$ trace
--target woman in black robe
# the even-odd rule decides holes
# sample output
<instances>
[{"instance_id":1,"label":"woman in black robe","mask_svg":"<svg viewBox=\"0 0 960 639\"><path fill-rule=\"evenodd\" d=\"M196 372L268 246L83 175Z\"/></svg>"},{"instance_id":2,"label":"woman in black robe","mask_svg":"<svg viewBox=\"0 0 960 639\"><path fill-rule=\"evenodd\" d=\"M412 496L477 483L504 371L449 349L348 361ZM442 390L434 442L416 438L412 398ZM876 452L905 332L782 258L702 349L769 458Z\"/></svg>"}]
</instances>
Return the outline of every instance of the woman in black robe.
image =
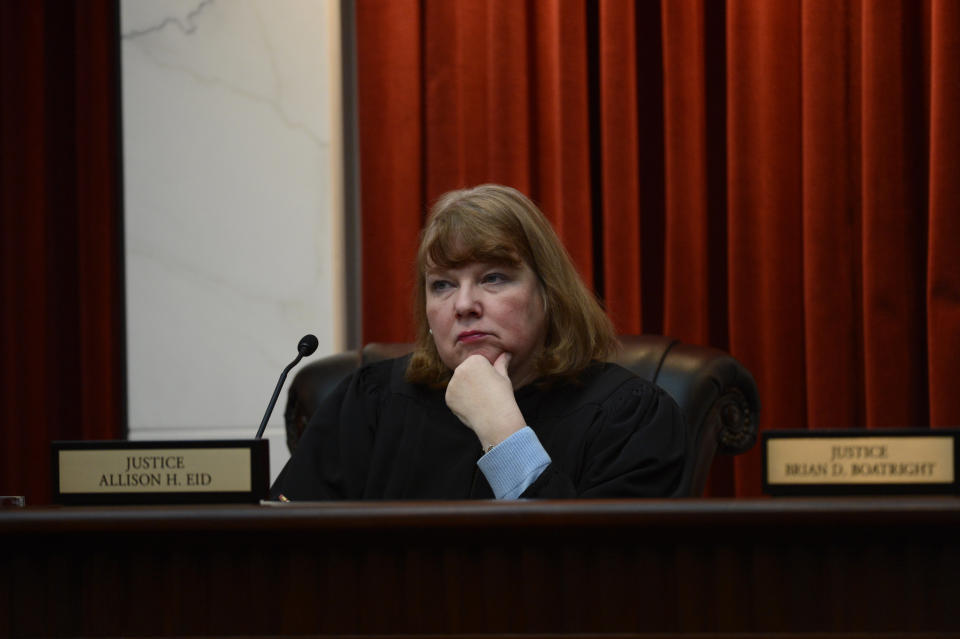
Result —
<instances>
[{"instance_id":1,"label":"woman in black robe","mask_svg":"<svg viewBox=\"0 0 960 639\"><path fill-rule=\"evenodd\" d=\"M431 210L418 250L415 310L416 348L410 356L368 365L346 379L318 408L292 456L272 488L273 497L285 500L519 498L670 496L677 490L682 472L685 430L679 409L666 393L621 367L602 361L617 345L614 329L602 308L583 283L546 218L529 199L515 189L497 185L485 185L444 194Z\"/></svg>"}]
</instances>

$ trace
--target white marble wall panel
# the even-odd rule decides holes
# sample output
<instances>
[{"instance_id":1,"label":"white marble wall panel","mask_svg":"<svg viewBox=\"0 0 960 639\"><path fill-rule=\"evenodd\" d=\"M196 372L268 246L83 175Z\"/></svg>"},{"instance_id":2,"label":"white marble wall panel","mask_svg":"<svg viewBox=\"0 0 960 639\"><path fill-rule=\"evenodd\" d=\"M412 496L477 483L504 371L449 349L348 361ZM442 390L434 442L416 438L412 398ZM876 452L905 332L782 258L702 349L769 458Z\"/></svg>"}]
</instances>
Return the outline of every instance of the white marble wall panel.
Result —
<instances>
[{"instance_id":1,"label":"white marble wall panel","mask_svg":"<svg viewBox=\"0 0 960 639\"><path fill-rule=\"evenodd\" d=\"M293 359L300 336L311 332L320 339L317 356L343 350L344 326L339 29L338 0L121 0L124 183L129 424L131 439L253 437L282 368ZM285 389L267 429L274 477L287 458L282 417Z\"/></svg>"}]
</instances>

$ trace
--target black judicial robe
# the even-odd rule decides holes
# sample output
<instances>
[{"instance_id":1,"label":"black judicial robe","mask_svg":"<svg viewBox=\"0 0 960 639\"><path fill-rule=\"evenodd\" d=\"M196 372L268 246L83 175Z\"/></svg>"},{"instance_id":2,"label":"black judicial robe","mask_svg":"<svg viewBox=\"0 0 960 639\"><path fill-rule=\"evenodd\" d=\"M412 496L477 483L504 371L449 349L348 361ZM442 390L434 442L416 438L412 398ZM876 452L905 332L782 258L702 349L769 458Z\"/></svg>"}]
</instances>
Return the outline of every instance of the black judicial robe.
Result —
<instances>
[{"instance_id":1,"label":"black judicial robe","mask_svg":"<svg viewBox=\"0 0 960 639\"><path fill-rule=\"evenodd\" d=\"M270 491L275 499L281 494L290 500L371 499L440 499L493 498L492 490L476 464L483 451L475 434L446 407L443 391L404 381L409 356L367 365L343 381L319 406L294 452ZM574 382L555 383L551 387L535 382L518 390L515 395L521 412L551 458L551 463L521 498L660 497L673 495L680 483L685 447L685 426L678 406L664 391L615 364L595 363Z\"/></svg>"}]
</instances>

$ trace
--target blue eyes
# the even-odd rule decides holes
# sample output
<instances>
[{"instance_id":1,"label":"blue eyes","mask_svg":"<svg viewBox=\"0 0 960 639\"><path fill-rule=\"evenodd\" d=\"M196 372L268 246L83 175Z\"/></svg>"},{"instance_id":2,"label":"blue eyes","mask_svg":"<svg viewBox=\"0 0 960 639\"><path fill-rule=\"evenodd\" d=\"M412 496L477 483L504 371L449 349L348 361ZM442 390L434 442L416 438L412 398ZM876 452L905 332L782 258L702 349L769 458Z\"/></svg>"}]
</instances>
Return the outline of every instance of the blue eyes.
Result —
<instances>
[{"instance_id":1,"label":"blue eyes","mask_svg":"<svg viewBox=\"0 0 960 639\"><path fill-rule=\"evenodd\" d=\"M480 284L500 284L505 283L509 280L505 274L495 272L483 274L479 281ZM448 280L438 279L428 283L429 289L433 292L442 292L448 289L456 286L456 284Z\"/></svg>"}]
</instances>

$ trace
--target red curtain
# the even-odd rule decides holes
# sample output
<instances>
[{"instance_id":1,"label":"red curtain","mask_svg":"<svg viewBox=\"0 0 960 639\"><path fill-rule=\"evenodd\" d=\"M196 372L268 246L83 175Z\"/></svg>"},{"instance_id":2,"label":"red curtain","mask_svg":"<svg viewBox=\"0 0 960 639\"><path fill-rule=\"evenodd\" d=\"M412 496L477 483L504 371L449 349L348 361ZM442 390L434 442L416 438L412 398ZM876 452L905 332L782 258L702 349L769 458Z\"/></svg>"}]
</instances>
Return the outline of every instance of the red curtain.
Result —
<instances>
[{"instance_id":1,"label":"red curtain","mask_svg":"<svg viewBox=\"0 0 960 639\"><path fill-rule=\"evenodd\" d=\"M761 391L763 428L960 426L960 120L960 4L951 0L667 0L638 3L627 0L357 0L364 287L363 340L410 340L410 269L424 212L438 195L450 189L491 181L513 185L532 196L551 219L583 275L600 295L621 333L660 333L729 350L754 373ZM759 450L714 467L711 494L756 495L761 491Z\"/></svg>"},{"instance_id":2,"label":"red curtain","mask_svg":"<svg viewBox=\"0 0 960 639\"><path fill-rule=\"evenodd\" d=\"M116 4L108 0L82 2L0 2L0 86L2 90L2 117L0 121L0 235L2 243L2 376L0 388L0 494L26 495L28 504L47 503L50 498L50 441L61 439L120 438L123 428L123 352L121 245L118 198L119 159L116 55L117 21Z\"/></svg>"}]
</instances>

